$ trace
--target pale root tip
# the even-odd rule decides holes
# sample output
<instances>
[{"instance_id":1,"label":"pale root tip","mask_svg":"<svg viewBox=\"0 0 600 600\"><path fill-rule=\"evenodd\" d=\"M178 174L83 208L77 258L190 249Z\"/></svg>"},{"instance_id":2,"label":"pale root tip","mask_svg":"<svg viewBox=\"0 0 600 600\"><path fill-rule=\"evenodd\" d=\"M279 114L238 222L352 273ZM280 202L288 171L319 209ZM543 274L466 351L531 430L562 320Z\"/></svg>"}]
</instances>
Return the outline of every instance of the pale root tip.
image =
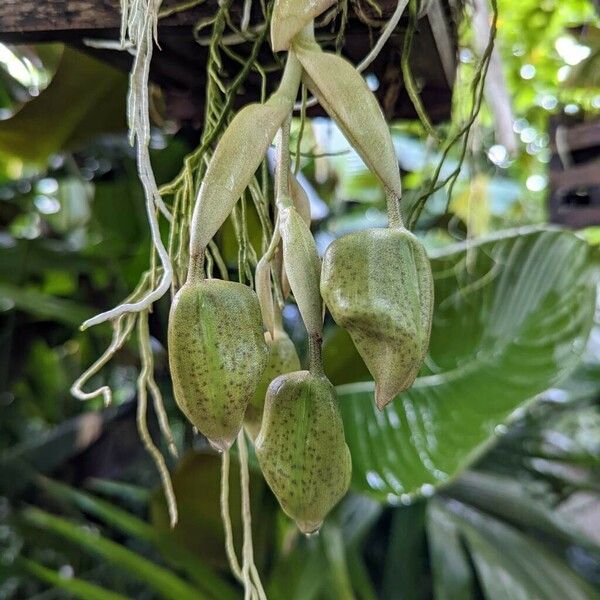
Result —
<instances>
[{"instance_id":1,"label":"pale root tip","mask_svg":"<svg viewBox=\"0 0 600 600\"><path fill-rule=\"evenodd\" d=\"M217 438L213 439L207 438L212 448L218 452L221 453L225 452L230 449L232 445L235 440L235 437L230 439L228 438Z\"/></svg>"},{"instance_id":2,"label":"pale root tip","mask_svg":"<svg viewBox=\"0 0 600 600\"><path fill-rule=\"evenodd\" d=\"M391 393L391 394L386 390L382 389L380 385L375 385L375 402L378 409L382 410L395 398L395 394Z\"/></svg>"},{"instance_id":3,"label":"pale root tip","mask_svg":"<svg viewBox=\"0 0 600 600\"><path fill-rule=\"evenodd\" d=\"M296 521L298 527L303 534L308 537L318 534L323 522L322 520L317 522L313 521Z\"/></svg>"}]
</instances>

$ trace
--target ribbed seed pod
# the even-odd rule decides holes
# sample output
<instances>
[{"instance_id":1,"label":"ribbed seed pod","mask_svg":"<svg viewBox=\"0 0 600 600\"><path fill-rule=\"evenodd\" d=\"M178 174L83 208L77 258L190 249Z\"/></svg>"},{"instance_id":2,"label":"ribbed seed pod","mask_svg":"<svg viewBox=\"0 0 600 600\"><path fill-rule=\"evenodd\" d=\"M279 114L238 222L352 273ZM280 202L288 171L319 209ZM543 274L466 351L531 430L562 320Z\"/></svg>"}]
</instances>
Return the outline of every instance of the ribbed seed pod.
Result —
<instances>
[{"instance_id":1,"label":"ribbed seed pod","mask_svg":"<svg viewBox=\"0 0 600 600\"><path fill-rule=\"evenodd\" d=\"M262 426L256 442L256 453L264 476L286 514L295 520L301 531L308 534L317 531L328 513L343 496L349 487L351 475L351 456L345 441L343 426L333 387L324 376L312 374L308 371L299 371L275 378L267 392Z\"/></svg>"},{"instance_id":2,"label":"ribbed seed pod","mask_svg":"<svg viewBox=\"0 0 600 600\"><path fill-rule=\"evenodd\" d=\"M433 280L430 264L423 246L408 230L401 229L370 229L341 237L329 246L323 260L321 287L322 296L335 321L347 330L376 382L375 398L378 408L382 409L398 394L412 386L427 352L431 328L433 304Z\"/></svg>"},{"instance_id":3,"label":"ribbed seed pod","mask_svg":"<svg viewBox=\"0 0 600 600\"><path fill-rule=\"evenodd\" d=\"M247 408L243 426L254 441L258 435L261 427L266 393L270 383L277 377L283 374L298 371L301 367L295 346L287 334L282 330L275 330L273 339L269 333L265 333L265 338L270 351L266 367L261 378L256 392Z\"/></svg>"},{"instance_id":4,"label":"ribbed seed pod","mask_svg":"<svg viewBox=\"0 0 600 600\"><path fill-rule=\"evenodd\" d=\"M259 304L255 293L245 285L213 279L186 283L176 295L171 308L168 334L170 367L177 404L195 427L208 438L213 447L222 451L230 447L242 426L246 409L257 388L268 358L268 349L264 339Z\"/></svg>"}]
</instances>

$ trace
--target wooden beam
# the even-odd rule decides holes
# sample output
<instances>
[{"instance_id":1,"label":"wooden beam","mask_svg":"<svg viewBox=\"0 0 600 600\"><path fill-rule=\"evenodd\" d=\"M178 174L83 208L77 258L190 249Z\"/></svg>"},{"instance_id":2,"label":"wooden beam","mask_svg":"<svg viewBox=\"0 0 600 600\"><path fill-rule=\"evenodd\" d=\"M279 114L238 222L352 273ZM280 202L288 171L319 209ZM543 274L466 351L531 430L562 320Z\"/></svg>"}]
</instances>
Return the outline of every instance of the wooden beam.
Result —
<instances>
[{"instance_id":1,"label":"wooden beam","mask_svg":"<svg viewBox=\"0 0 600 600\"><path fill-rule=\"evenodd\" d=\"M24 43L42 41L65 41L88 34L92 35L101 31L111 31L118 30L120 23L120 0L0 0L0 40L12 43ZM160 20L161 27L193 25L200 17L213 15L217 6L217 0L208 0L196 8L177 13ZM392 14L397 4L397 0L381 0L379 4L381 11L380 19L384 21ZM181 4L183 0L164 0L163 9ZM234 14L241 12L235 2L231 7ZM365 12L369 15L370 5L365 2Z\"/></svg>"},{"instance_id":2,"label":"wooden beam","mask_svg":"<svg viewBox=\"0 0 600 600\"><path fill-rule=\"evenodd\" d=\"M68 41L72 39L96 34L101 31L118 31L120 24L120 0L0 0L0 40L12 43L23 43L43 41ZM192 25L203 14L208 15L214 13L214 2L207 2L200 13L198 9L178 13L161 20L161 27ZM165 6L173 5L173 2L165 2Z\"/></svg>"},{"instance_id":3,"label":"wooden beam","mask_svg":"<svg viewBox=\"0 0 600 600\"><path fill-rule=\"evenodd\" d=\"M125 70L129 69L131 55L125 52L93 48L86 44L86 39L117 40L120 21L120 0L0 0L0 42L21 44L57 41L69 44ZM159 37L162 50L154 53L151 75L152 80L160 86L165 94L170 118L202 122L207 48L196 44L191 33L192 26L200 19L215 14L219 0L206 0L197 7L161 19L159 23ZM453 0L434 0L431 9L420 21L411 56L411 64L415 78L422 87L421 96L430 117L435 123L447 119L450 112L451 92L456 64L455 26L451 17ZM406 13L399 26L369 70L381 82L377 94L389 118L415 118L414 109L401 82L400 55L408 16ZM397 0L377 0L382 14L374 14L373 3L368 0L353 0L352 5L358 9L349 18L342 53L354 63L360 62L368 53L377 34L377 28L385 24L397 7ZM260 97L262 81L257 74L251 74L239 97L240 102L253 101ZM239 22L242 0L233 0L231 9L233 20ZM259 59L266 64L274 62L269 47L267 43ZM179 5L185 0L164 0L163 8ZM323 29L328 39L328 49L333 50L330 29ZM253 18L261 19L257 1ZM243 53L244 47L236 50Z\"/></svg>"}]
</instances>

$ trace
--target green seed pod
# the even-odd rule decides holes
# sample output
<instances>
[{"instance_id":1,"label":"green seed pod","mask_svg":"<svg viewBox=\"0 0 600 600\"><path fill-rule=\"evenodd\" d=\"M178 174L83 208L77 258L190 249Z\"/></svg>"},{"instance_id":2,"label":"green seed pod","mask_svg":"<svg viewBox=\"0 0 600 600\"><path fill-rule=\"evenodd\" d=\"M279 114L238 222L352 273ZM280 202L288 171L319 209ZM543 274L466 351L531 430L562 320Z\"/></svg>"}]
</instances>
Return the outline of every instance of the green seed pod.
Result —
<instances>
[{"instance_id":1,"label":"green seed pod","mask_svg":"<svg viewBox=\"0 0 600 600\"><path fill-rule=\"evenodd\" d=\"M257 295L249 288L241 284L213 279L196 283L188 282L177 293L171 308L168 333L170 367L177 404L195 427L208 438L214 448L223 451L230 447L241 428L246 409L255 392L267 362L268 350L264 337Z\"/></svg>"},{"instance_id":2,"label":"green seed pod","mask_svg":"<svg viewBox=\"0 0 600 600\"><path fill-rule=\"evenodd\" d=\"M275 92L265 104L251 104L244 107L234 118L219 141L208 167L200 188L194 210L190 244L192 249L204 249L228 217L258 168L275 134L292 108L292 101Z\"/></svg>"},{"instance_id":3,"label":"green seed pod","mask_svg":"<svg viewBox=\"0 0 600 600\"><path fill-rule=\"evenodd\" d=\"M365 81L352 64L342 57L322 51L314 41L297 39L294 43L294 49L304 70L303 79L310 91L318 98L319 102L332 119L336 122L350 144L357 152L371 171L376 174L385 188L400 199L402 193L400 174L392 139L382 111L376 98Z\"/></svg>"},{"instance_id":4,"label":"green seed pod","mask_svg":"<svg viewBox=\"0 0 600 600\"><path fill-rule=\"evenodd\" d=\"M408 230L401 229L371 229L344 236L332 243L326 251L323 261L321 291L324 300L336 322L347 330L376 383L375 398L378 408L382 409L398 394L412 386L427 352L431 327L433 304L433 280L430 264L423 246Z\"/></svg>"},{"instance_id":5,"label":"green seed pod","mask_svg":"<svg viewBox=\"0 0 600 600\"><path fill-rule=\"evenodd\" d=\"M301 531L308 534L318 530L327 514L343 496L349 487L351 475L351 456L345 441L342 419L337 405L334 388L324 376L314 375L307 371L299 371L276 378L269 387L266 398L262 426L256 442L256 453L265 479L278 499L283 510L295 520Z\"/></svg>"},{"instance_id":6,"label":"green seed pod","mask_svg":"<svg viewBox=\"0 0 600 600\"><path fill-rule=\"evenodd\" d=\"M265 333L265 338L270 351L266 367L260 380L257 390L246 411L244 423L246 430L254 441L258 435L262 421L266 393L270 383L277 377L284 374L298 371L301 367L295 346L285 331L276 328L273 339L269 333Z\"/></svg>"},{"instance_id":7,"label":"green seed pod","mask_svg":"<svg viewBox=\"0 0 600 600\"><path fill-rule=\"evenodd\" d=\"M320 334L323 320L322 309L322 302L319 292L319 281L321 269L320 261L315 242L308 226L293 206L281 209L279 227L283 245L283 257L286 274L304 323L309 334Z\"/></svg>"}]
</instances>

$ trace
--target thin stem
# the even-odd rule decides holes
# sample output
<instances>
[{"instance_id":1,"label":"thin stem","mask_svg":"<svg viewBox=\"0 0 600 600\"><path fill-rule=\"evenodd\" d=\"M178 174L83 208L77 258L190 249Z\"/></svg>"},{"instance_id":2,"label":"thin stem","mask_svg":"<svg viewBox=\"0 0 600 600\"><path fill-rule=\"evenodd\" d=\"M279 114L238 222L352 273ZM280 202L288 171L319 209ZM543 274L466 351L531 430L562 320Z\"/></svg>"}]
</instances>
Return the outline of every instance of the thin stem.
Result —
<instances>
[{"instance_id":1,"label":"thin stem","mask_svg":"<svg viewBox=\"0 0 600 600\"><path fill-rule=\"evenodd\" d=\"M289 191L290 156L289 145L291 122L291 114L285 121L277 135L276 148L276 158L277 164L275 181L276 201L279 209L288 208L293 206Z\"/></svg>"},{"instance_id":2,"label":"thin stem","mask_svg":"<svg viewBox=\"0 0 600 600\"><path fill-rule=\"evenodd\" d=\"M375 45L357 66L358 72L363 72L377 57L397 26L408 4L409 0L399 0L395 10L378 39Z\"/></svg>"},{"instance_id":3,"label":"thin stem","mask_svg":"<svg viewBox=\"0 0 600 600\"><path fill-rule=\"evenodd\" d=\"M497 32L498 14L497 0L490 0L492 5L493 13L488 43L471 83L473 103L468 120L446 145L431 181L429 188L417 200L410 220L409 227L413 227L430 196L450 183L452 188L462 169L462 165L468 144L468 135L481 109L484 97L484 85L494 46ZM438 181L443 167L451 149L461 139L462 141L459 164L447 178L441 182Z\"/></svg>"},{"instance_id":4,"label":"thin stem","mask_svg":"<svg viewBox=\"0 0 600 600\"><path fill-rule=\"evenodd\" d=\"M204 251L190 256L187 277L187 282L192 283L197 283L203 280L205 277L204 267L205 255Z\"/></svg>"},{"instance_id":5,"label":"thin stem","mask_svg":"<svg viewBox=\"0 0 600 600\"><path fill-rule=\"evenodd\" d=\"M424 128L429 135L436 140L438 140L438 135L430 121L422 102L420 96L413 78L412 71L409 63L414 35L417 27L418 12L417 0L410 0L409 5L410 18L408 27L405 35L401 60L401 65L405 87L417 114Z\"/></svg>"},{"instance_id":6,"label":"thin stem","mask_svg":"<svg viewBox=\"0 0 600 600\"><path fill-rule=\"evenodd\" d=\"M213 258L219 270L219 273L222 279L226 281L229 280L229 276L228 272L227 267L223 259L219 249L215 242L211 240L209 243L209 248L213 256Z\"/></svg>"},{"instance_id":7,"label":"thin stem","mask_svg":"<svg viewBox=\"0 0 600 600\"><path fill-rule=\"evenodd\" d=\"M302 68L300 62L293 51L288 52L285 66L280 83L277 90L277 94L286 97L294 103L296 99L300 85L302 73ZM311 33L306 33L307 39L310 40L310 39L314 40L314 36L310 37Z\"/></svg>"},{"instance_id":8,"label":"thin stem","mask_svg":"<svg viewBox=\"0 0 600 600\"><path fill-rule=\"evenodd\" d=\"M306 121L306 112L307 94L307 90L306 85L302 84L302 105L300 118L300 122L296 146L295 160L294 167L294 175L298 175L300 170L301 162L301 145L303 137Z\"/></svg>"}]
</instances>

